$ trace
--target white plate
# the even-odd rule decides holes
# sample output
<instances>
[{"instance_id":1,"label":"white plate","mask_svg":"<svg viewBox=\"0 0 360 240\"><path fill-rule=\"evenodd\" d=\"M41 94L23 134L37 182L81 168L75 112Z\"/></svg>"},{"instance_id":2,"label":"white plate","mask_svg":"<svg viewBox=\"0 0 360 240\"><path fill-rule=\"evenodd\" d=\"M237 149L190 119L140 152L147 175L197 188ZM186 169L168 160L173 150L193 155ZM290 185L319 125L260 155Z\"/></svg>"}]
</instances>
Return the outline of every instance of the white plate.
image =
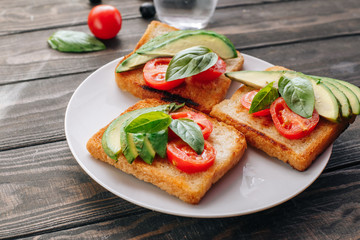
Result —
<instances>
[{"instance_id":1,"label":"white plate","mask_svg":"<svg viewBox=\"0 0 360 240\"><path fill-rule=\"evenodd\" d=\"M119 60L118 58L100 68L88 77L75 91L68 105L65 118L65 131L69 147L79 164L89 176L105 188L123 199L143 207L164 213L183 216L208 218L213 217L227 217L248 214L267 209L287 201L303 191L321 174L331 155L332 145L327 149L306 172L299 172L278 160L269 157L265 154L250 147L247 150L241 162L230 171L217 183L212 187L198 205L190 205L170 195L151 184L141 181L107 164L92 158L86 149L86 143L91 136L139 99L126 92L121 91L117 86L114 79L114 70ZM263 70L272 65L260 59L244 54L245 59L244 70ZM239 83L233 82L228 95L229 98L238 87Z\"/></svg>"}]
</instances>

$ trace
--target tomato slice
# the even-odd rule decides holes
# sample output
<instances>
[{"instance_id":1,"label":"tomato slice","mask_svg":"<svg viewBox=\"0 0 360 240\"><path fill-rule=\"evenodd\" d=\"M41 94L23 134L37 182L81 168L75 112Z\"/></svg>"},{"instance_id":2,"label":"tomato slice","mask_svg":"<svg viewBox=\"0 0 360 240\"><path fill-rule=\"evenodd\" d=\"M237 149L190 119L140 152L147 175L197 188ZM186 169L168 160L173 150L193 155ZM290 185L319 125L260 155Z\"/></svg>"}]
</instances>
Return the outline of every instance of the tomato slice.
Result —
<instances>
[{"instance_id":1,"label":"tomato slice","mask_svg":"<svg viewBox=\"0 0 360 240\"><path fill-rule=\"evenodd\" d=\"M195 81L204 83L209 82L216 79L217 78L221 75L226 72L226 63L219 57L218 56L218 60L214 66L203 72L200 72L200 73L193 76L192 75L192 80Z\"/></svg>"},{"instance_id":2,"label":"tomato slice","mask_svg":"<svg viewBox=\"0 0 360 240\"><path fill-rule=\"evenodd\" d=\"M178 86L186 80L184 79L179 79L172 81L165 81L165 76L167 68L171 60L171 58L158 58L150 60L146 63L143 69L143 74L146 84L151 87L160 90L169 90Z\"/></svg>"},{"instance_id":3,"label":"tomato slice","mask_svg":"<svg viewBox=\"0 0 360 240\"><path fill-rule=\"evenodd\" d=\"M310 134L314 129L319 121L319 115L315 109L312 116L312 117L308 119L300 116L292 111L287 105L284 99L280 97L271 104L270 109L272 119L276 128L280 134L289 139L299 139L304 137Z\"/></svg>"},{"instance_id":4,"label":"tomato slice","mask_svg":"<svg viewBox=\"0 0 360 240\"><path fill-rule=\"evenodd\" d=\"M194 122L198 124L203 134L203 136L205 140L208 139L208 138L213 130L213 126L212 122L207 119L203 114L190 111L186 111L188 112L178 112L172 113L170 114L173 120L174 119L185 118L193 120Z\"/></svg>"},{"instance_id":5,"label":"tomato slice","mask_svg":"<svg viewBox=\"0 0 360 240\"><path fill-rule=\"evenodd\" d=\"M255 95L260 91L258 90L253 90L243 95L240 101L241 101L242 106L249 110L251 106L251 104ZM251 114L254 116L266 116L270 115L270 109L266 109L259 111Z\"/></svg>"},{"instance_id":6,"label":"tomato slice","mask_svg":"<svg viewBox=\"0 0 360 240\"><path fill-rule=\"evenodd\" d=\"M187 173L193 173L198 172L205 171L214 164L216 156L216 151L212 145L206 140L204 146L204 150L199 156L190 146L180 139L176 139L168 142L167 147L167 156L169 161L179 169Z\"/></svg>"}]
</instances>

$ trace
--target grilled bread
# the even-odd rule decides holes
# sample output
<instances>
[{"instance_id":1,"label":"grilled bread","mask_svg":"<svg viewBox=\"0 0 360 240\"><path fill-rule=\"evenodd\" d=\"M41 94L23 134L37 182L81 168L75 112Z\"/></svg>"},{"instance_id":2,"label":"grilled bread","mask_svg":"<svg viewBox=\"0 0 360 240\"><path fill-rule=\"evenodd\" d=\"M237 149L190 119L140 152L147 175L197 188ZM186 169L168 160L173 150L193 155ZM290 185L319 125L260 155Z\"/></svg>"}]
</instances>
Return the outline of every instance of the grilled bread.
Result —
<instances>
[{"instance_id":1,"label":"grilled bread","mask_svg":"<svg viewBox=\"0 0 360 240\"><path fill-rule=\"evenodd\" d=\"M294 168L300 171L306 170L311 164L345 129L350 124L346 120L341 123L333 123L325 119L321 118L315 129L309 136L295 140L291 140L284 137L277 131L272 121L271 117L257 117L249 114L247 109L243 107L240 101L241 97L248 92L255 89L242 85L234 94L231 99L227 99L216 105L212 110L210 115L228 124L233 126L245 135L248 144L263 151L269 155L277 158L290 165Z\"/></svg>"},{"instance_id":2,"label":"grilled bread","mask_svg":"<svg viewBox=\"0 0 360 240\"><path fill-rule=\"evenodd\" d=\"M210 83L203 84L192 81L191 78L187 78L184 83L179 86L167 91L159 90L147 86L143 77L143 72L142 68L119 73L115 73L115 79L117 84L121 89L129 92L135 96L142 99L151 98L162 99L162 100L178 102L184 102L189 106L206 113L210 112L212 107L224 99L232 81L223 75L222 75ZM137 44L133 52L123 58L118 65L127 58L145 43L153 38L171 31L176 31L177 29L160 22L153 21L148 27L144 34ZM226 72L236 71L241 70L244 60L243 56L239 52L237 58L224 60L227 65Z\"/></svg>"},{"instance_id":3,"label":"grilled bread","mask_svg":"<svg viewBox=\"0 0 360 240\"><path fill-rule=\"evenodd\" d=\"M87 148L90 154L95 158L114 166L126 173L131 174L140 179L149 182L188 203L197 204L213 184L219 180L223 175L239 162L247 146L244 136L234 128L215 119L207 117L213 123L214 129L207 141L211 142L217 153L215 163L210 168L203 172L194 173L190 174L182 172L166 159L156 156L154 161L151 166L140 159L137 159L130 165L122 154L119 157L117 162L106 155L102 147L101 139L106 127L101 129L91 137L87 144ZM163 101L154 99L147 99L140 101L133 106L129 108L126 112L142 108L158 106L167 103ZM177 111L194 110L187 107L184 107Z\"/></svg>"}]
</instances>

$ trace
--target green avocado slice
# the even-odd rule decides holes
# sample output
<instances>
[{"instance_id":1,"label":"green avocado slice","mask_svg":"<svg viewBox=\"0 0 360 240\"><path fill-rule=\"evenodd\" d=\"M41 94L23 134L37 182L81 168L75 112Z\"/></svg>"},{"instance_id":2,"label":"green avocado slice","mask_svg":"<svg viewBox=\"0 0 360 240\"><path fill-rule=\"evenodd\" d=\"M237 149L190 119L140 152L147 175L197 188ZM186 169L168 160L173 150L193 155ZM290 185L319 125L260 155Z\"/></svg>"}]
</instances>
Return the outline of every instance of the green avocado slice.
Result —
<instances>
[{"instance_id":1,"label":"green avocado slice","mask_svg":"<svg viewBox=\"0 0 360 240\"><path fill-rule=\"evenodd\" d=\"M352 113L352 114L356 115L360 114L360 102L355 92L360 91L360 89L357 87L351 84L344 81L326 77L318 77L314 76L315 78L319 78L320 79L326 84L328 83L332 84L341 91L345 94L349 101L351 107Z\"/></svg>"},{"instance_id":2,"label":"green avocado slice","mask_svg":"<svg viewBox=\"0 0 360 240\"><path fill-rule=\"evenodd\" d=\"M231 41L223 35L211 31L201 30L180 30L167 33L159 36L149 41L139 48L136 52L119 64L120 65L116 68L116 72L122 72L134 69L144 64L150 60L159 57L166 57L173 56L180 51L192 47L201 45L210 49L219 55L223 59L233 58L237 57L237 52Z\"/></svg>"}]
</instances>

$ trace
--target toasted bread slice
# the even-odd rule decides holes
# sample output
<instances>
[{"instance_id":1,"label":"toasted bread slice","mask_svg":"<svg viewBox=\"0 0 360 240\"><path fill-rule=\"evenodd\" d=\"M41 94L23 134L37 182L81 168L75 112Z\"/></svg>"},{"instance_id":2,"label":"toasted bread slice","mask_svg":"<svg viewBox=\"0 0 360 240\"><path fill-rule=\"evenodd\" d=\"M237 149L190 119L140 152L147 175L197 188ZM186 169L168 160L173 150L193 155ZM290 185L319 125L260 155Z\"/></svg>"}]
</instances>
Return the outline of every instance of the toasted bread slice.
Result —
<instances>
[{"instance_id":1,"label":"toasted bread slice","mask_svg":"<svg viewBox=\"0 0 360 240\"><path fill-rule=\"evenodd\" d=\"M112 165L126 173L131 174L140 179L153 184L164 190L170 194L175 196L188 203L197 204L213 184L219 180L223 175L239 162L246 148L246 144L245 137L233 127L218 121L209 117L207 118L213 123L214 129L208 140L213 146L217 153L215 163L207 171L190 174L185 173L179 170L166 159L156 156L152 166L139 159L137 159L130 165L122 154L119 158L117 162L106 155L102 148L101 139L106 127L98 131L87 143L87 148L91 155L95 158L108 163ZM167 103L160 100L150 99L140 101L133 106L129 108L126 112L135 110L141 108L158 106ZM177 111L193 110L191 108L184 107Z\"/></svg>"},{"instance_id":2,"label":"toasted bread slice","mask_svg":"<svg viewBox=\"0 0 360 240\"><path fill-rule=\"evenodd\" d=\"M151 98L161 99L167 101L184 102L189 106L206 113L209 113L214 105L218 103L225 98L227 92L230 86L231 80L222 75L220 77L208 84L197 83L191 80L191 78L187 78L183 84L173 89L166 91L154 89L146 85L145 81L143 78L143 72L142 68L120 73L115 73L115 79L117 84L121 89L129 92L135 96L142 99ZM156 21L152 21L136 46L133 52L123 58L118 65L145 43L151 39L158 36L177 29ZM226 72L236 71L241 70L244 60L243 56L239 52L237 58L225 60L227 67Z\"/></svg>"},{"instance_id":3,"label":"toasted bread slice","mask_svg":"<svg viewBox=\"0 0 360 240\"><path fill-rule=\"evenodd\" d=\"M296 140L291 140L284 137L277 131L272 121L271 117L258 117L250 115L247 109L242 106L240 100L243 95L248 92L255 89L242 85L234 94L231 98L223 101L214 107L210 115L220 120L233 126L240 131L245 134L246 138L248 144L263 151L269 155L290 164L294 168L300 171L306 170L316 158L319 155L334 141L348 125L349 123L345 121L341 123L333 123L321 118L315 129L309 136Z\"/></svg>"}]
</instances>

